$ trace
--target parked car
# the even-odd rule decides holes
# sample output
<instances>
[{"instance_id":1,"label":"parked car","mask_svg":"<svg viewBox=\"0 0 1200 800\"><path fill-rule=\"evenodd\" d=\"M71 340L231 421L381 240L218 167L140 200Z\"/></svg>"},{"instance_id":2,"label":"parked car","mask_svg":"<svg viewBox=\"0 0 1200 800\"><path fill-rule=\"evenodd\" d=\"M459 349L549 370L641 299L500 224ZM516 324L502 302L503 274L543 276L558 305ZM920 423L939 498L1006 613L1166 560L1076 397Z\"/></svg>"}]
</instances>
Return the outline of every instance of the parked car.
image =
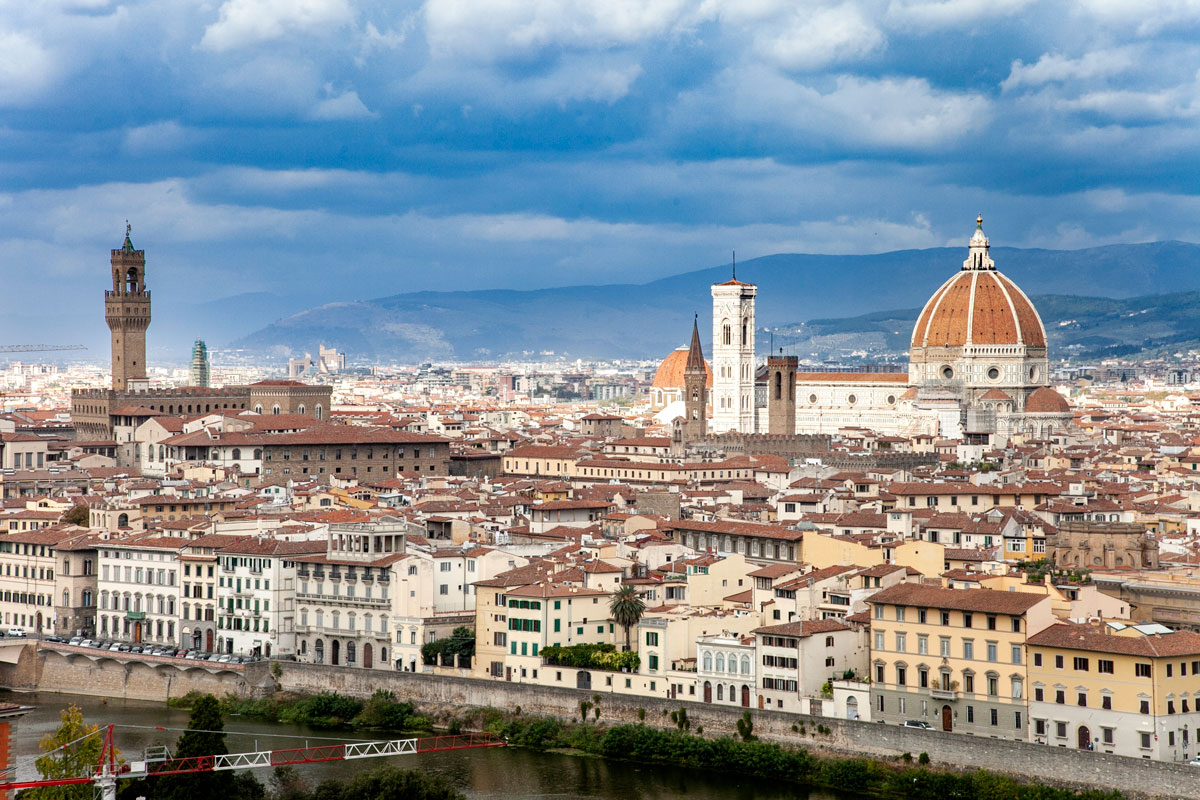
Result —
<instances>
[{"instance_id":1,"label":"parked car","mask_svg":"<svg viewBox=\"0 0 1200 800\"><path fill-rule=\"evenodd\" d=\"M71 638L68 643L73 646L84 646L83 644L86 640L82 637L77 636Z\"/></svg>"},{"instance_id":2,"label":"parked car","mask_svg":"<svg viewBox=\"0 0 1200 800\"><path fill-rule=\"evenodd\" d=\"M1188 764L1192 766L1200 766L1200 754L1190 760Z\"/></svg>"},{"instance_id":3,"label":"parked car","mask_svg":"<svg viewBox=\"0 0 1200 800\"><path fill-rule=\"evenodd\" d=\"M50 642L61 643L65 643L68 641L64 637L57 635L50 635L45 637L44 636L44 641Z\"/></svg>"},{"instance_id":4,"label":"parked car","mask_svg":"<svg viewBox=\"0 0 1200 800\"><path fill-rule=\"evenodd\" d=\"M908 720L901 724L904 727L924 729L932 729L932 726L927 722L919 720Z\"/></svg>"},{"instance_id":5,"label":"parked car","mask_svg":"<svg viewBox=\"0 0 1200 800\"><path fill-rule=\"evenodd\" d=\"M7 628L6 635L12 637L24 638L27 634L23 628L15 626Z\"/></svg>"}]
</instances>

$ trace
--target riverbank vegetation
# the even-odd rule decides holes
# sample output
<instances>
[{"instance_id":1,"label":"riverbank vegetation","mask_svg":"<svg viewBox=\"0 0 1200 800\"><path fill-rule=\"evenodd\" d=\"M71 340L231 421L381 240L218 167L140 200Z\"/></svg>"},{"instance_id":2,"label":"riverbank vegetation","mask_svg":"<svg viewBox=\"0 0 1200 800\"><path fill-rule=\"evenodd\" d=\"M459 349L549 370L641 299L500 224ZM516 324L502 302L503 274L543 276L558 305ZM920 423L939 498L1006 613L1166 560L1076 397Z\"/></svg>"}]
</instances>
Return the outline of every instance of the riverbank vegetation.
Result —
<instances>
[{"instance_id":1,"label":"riverbank vegetation","mask_svg":"<svg viewBox=\"0 0 1200 800\"><path fill-rule=\"evenodd\" d=\"M220 708L228 713L314 727L424 732L436 725L449 731L482 730L504 737L509 744L544 751L564 751L649 764L667 764L746 775L751 778L872 795L930 800L1127 800L1123 793L1095 789L1080 791L1023 781L982 770L958 771L932 766L926 753L889 758L847 758L807 748L762 741L753 734L753 715L747 712L739 722L738 736L704 737L702 727L693 728L683 707L669 715L675 730L662 730L644 724L603 724L600 695L580 705L580 715L568 723L551 717L524 715L521 709L460 709L440 715L419 713L413 704L399 700L390 692L380 689L366 702L334 693L277 696L245 701L227 695ZM282 800L325 800L325 796L310 794ZM190 695L171 704L185 707L196 701ZM814 738L829 733L823 725L810 732ZM800 727L798 737L809 734Z\"/></svg>"},{"instance_id":2,"label":"riverbank vegetation","mask_svg":"<svg viewBox=\"0 0 1200 800\"><path fill-rule=\"evenodd\" d=\"M228 716L252 717L271 722L306 725L310 727L324 729L354 729L417 732L429 732L433 727L432 720L416 712L413 704L401 701L389 690L379 689L366 701L332 692L325 692L314 695L278 694L263 698L243 699L227 694L220 702L221 712ZM168 705L179 708L192 708L205 694L190 691L186 696L169 700Z\"/></svg>"}]
</instances>

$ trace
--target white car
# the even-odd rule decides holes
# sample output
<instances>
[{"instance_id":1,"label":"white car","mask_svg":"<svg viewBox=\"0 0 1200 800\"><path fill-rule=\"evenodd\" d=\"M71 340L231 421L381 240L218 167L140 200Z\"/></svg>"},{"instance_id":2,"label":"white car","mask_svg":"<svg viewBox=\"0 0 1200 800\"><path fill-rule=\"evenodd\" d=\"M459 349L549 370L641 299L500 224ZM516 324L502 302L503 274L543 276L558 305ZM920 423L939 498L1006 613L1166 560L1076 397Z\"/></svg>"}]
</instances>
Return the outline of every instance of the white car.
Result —
<instances>
[{"instance_id":1,"label":"white car","mask_svg":"<svg viewBox=\"0 0 1200 800\"><path fill-rule=\"evenodd\" d=\"M26 633L24 629L18 626L8 627L5 636L22 638L26 637Z\"/></svg>"}]
</instances>

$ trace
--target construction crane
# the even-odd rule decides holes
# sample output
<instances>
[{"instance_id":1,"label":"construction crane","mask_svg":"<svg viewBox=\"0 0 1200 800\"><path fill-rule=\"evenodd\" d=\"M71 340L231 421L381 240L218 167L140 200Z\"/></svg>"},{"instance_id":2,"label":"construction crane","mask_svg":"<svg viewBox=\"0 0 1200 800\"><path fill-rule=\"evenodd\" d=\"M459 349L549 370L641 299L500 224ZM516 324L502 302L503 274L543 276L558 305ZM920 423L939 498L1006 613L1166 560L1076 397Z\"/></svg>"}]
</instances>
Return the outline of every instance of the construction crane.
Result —
<instances>
[{"instance_id":1,"label":"construction crane","mask_svg":"<svg viewBox=\"0 0 1200 800\"><path fill-rule=\"evenodd\" d=\"M26 345L0 345L0 352L33 352L56 351L63 351L86 350L87 347L79 344L71 345L24 344Z\"/></svg>"},{"instance_id":2,"label":"construction crane","mask_svg":"<svg viewBox=\"0 0 1200 800\"><path fill-rule=\"evenodd\" d=\"M77 777L28 781L12 781L0 783L0 793L18 789L87 784L94 784L101 800L115 800L118 780L163 776L350 760L374 757L408 755L455 750L506 746L506 741L492 734L481 733L344 743L291 749L265 750L226 754L173 758L164 749L158 756L121 764L117 763L113 734L114 724L105 728L105 737L98 765L91 774Z\"/></svg>"}]
</instances>

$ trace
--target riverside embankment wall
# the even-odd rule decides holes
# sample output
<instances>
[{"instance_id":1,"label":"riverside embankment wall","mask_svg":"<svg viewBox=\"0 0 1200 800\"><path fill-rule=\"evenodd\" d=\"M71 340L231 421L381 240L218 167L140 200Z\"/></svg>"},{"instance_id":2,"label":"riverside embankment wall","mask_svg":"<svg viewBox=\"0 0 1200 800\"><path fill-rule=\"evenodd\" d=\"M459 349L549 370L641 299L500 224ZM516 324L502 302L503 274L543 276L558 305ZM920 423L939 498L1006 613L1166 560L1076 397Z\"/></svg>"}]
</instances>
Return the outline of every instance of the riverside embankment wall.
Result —
<instances>
[{"instance_id":1,"label":"riverside embankment wall","mask_svg":"<svg viewBox=\"0 0 1200 800\"><path fill-rule=\"evenodd\" d=\"M216 665L204 666L184 660L136 656L61 645L41 645L31 642L23 648L16 664L0 664L0 686L19 691L47 691L115 698L162 701L196 690L220 696L230 693L245 696L265 689L250 686L243 666ZM269 690L274 689L265 670L254 672L257 680L267 679Z\"/></svg>"},{"instance_id":2,"label":"riverside embankment wall","mask_svg":"<svg viewBox=\"0 0 1200 800\"><path fill-rule=\"evenodd\" d=\"M6 688L161 701L195 690L221 695L255 696L277 691L311 693L331 691L364 698L382 688L423 707L455 713L474 708L496 708L564 719L578 718L580 701L599 697L600 723L639 722L666 729L673 728L669 713L685 707L693 733L702 728L705 735L733 734L744 709L709 704L487 680L283 662L261 662L233 668L186 666L175 662L145 664L137 660L75 652L75 648L35 648L31 642L17 663L0 665L0 684ZM927 752L935 763L963 768L982 768L1050 783L1115 789L1132 798L1178 798L1200 800L1200 767L1147 761L1104 754L919 729L751 709L755 734L762 739L856 755L889 756ZM807 731L802 737L792 725ZM830 733L817 733L818 724Z\"/></svg>"},{"instance_id":3,"label":"riverside embankment wall","mask_svg":"<svg viewBox=\"0 0 1200 800\"><path fill-rule=\"evenodd\" d=\"M751 710L755 735L765 740L833 750L843 754L889 756L927 752L934 763L969 768L981 768L1054 784L1115 789L1131 797L1200 798L1200 767L1140 760L1106 754L874 723L810 717L796 714ZM600 723L640 722L662 728L673 728L669 713L685 707L694 733L701 726L705 734L736 734L736 724L745 709L718 706L699 702L661 699L498 681L425 675L417 673L385 673L338 667L283 663L278 685L282 691L308 692L333 691L365 698L381 687L419 705L440 707L449 710L490 707L564 719L578 718L580 701L599 697ZM803 727L807 734L801 737L791 726ZM828 734L816 733L818 724L830 730Z\"/></svg>"}]
</instances>

